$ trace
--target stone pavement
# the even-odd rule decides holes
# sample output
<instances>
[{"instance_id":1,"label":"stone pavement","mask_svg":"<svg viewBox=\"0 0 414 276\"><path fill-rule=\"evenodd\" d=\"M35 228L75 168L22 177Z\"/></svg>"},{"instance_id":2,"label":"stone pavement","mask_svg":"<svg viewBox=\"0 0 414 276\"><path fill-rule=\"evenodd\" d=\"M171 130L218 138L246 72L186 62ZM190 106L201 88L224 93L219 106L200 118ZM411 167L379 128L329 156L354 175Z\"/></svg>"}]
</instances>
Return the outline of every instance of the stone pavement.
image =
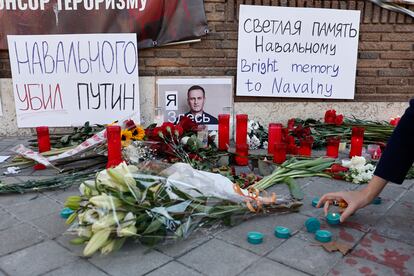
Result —
<instances>
[{"instance_id":1,"label":"stone pavement","mask_svg":"<svg viewBox=\"0 0 414 276\"><path fill-rule=\"evenodd\" d=\"M323 218L322 209L315 209L310 203L313 197L321 196L324 192L357 189L359 186L339 181L317 178L298 179L306 195L303 206L298 213L277 214L253 218L231 228L221 226L197 232L187 240L175 244L159 246L152 250L133 243L127 243L120 251L108 256L97 255L91 258L81 258L82 247L68 244L73 237L65 234L67 227L59 215L66 197L78 194L77 186L64 190L16 195L0 195L0 276L7 275L178 275L340 275L414 275L414 180L407 181L402 185L389 184L381 195L383 200L381 205L371 205L355 214L349 221L340 226L334 227L327 225ZM339 252L329 253L324 250L305 229L304 222L310 216L320 217L324 228L334 232L334 239L352 245L352 251L344 258ZM49 170L35 172L29 168L14 176L1 176L1 180L5 183L19 182L30 179L40 179L55 174ZM22 138L0 138L0 155L8 155L11 147L26 140ZM273 235L274 228L279 225L288 227L296 233L290 239L280 240ZM246 242L246 234L250 231L259 231L265 234L264 242L259 245L252 245ZM278 193L289 193L284 184L271 188Z\"/></svg>"}]
</instances>

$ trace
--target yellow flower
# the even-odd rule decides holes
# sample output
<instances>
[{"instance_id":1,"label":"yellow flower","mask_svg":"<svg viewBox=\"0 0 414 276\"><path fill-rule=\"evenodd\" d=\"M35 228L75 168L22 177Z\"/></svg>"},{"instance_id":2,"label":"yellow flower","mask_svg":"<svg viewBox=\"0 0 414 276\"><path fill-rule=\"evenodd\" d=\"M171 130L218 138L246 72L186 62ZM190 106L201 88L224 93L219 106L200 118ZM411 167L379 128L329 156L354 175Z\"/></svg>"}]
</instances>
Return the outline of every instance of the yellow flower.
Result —
<instances>
[{"instance_id":1,"label":"yellow flower","mask_svg":"<svg viewBox=\"0 0 414 276\"><path fill-rule=\"evenodd\" d=\"M131 130L132 135L132 139L135 140L143 140L145 135L145 130L140 126L136 126L135 128Z\"/></svg>"},{"instance_id":2,"label":"yellow flower","mask_svg":"<svg viewBox=\"0 0 414 276\"><path fill-rule=\"evenodd\" d=\"M121 131L121 142L123 147L129 146L132 140L133 136L131 130L126 129Z\"/></svg>"}]
</instances>

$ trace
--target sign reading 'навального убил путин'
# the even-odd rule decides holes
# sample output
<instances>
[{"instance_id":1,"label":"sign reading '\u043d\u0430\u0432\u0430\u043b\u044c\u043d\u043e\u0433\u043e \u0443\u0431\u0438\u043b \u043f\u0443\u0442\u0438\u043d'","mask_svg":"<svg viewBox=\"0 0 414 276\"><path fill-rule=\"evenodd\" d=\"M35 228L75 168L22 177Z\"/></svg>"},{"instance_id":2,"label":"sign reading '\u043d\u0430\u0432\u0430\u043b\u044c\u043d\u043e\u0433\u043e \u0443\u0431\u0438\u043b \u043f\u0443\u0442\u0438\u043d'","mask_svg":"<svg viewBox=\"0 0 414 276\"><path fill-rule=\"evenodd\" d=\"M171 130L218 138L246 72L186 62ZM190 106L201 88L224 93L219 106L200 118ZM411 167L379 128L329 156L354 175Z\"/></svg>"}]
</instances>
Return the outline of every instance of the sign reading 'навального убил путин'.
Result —
<instances>
[{"instance_id":1,"label":"sign reading '\u043d\u0430\u0432\u0430\u043b\u044c\u043d\u043e\u0433\u043e \u0443\u0431\u0438\u043b \u043f\u0443\u0442\u0438\u043d'","mask_svg":"<svg viewBox=\"0 0 414 276\"><path fill-rule=\"evenodd\" d=\"M360 11L325 9L303 8L273 7L241 5L239 20L238 60L237 71L237 96L318 98L327 99L354 99L354 92L358 44Z\"/></svg>"},{"instance_id":2,"label":"sign reading '\u043d\u0430\u0432\u0430\u043b\u044c\u043d\u043e\u0433\u043e \u0443\u0431\u0438\u043b \u043f\u0443\u0442\u0438\u043d'","mask_svg":"<svg viewBox=\"0 0 414 276\"><path fill-rule=\"evenodd\" d=\"M51 126L77 126L82 125L87 121L93 124L104 124L111 123L115 120L125 118L134 114L134 118L139 123L139 97L137 40L135 34L79 34L71 35L8 36L9 53L12 72L13 86L18 127L34 127L42 125Z\"/></svg>"}]
</instances>

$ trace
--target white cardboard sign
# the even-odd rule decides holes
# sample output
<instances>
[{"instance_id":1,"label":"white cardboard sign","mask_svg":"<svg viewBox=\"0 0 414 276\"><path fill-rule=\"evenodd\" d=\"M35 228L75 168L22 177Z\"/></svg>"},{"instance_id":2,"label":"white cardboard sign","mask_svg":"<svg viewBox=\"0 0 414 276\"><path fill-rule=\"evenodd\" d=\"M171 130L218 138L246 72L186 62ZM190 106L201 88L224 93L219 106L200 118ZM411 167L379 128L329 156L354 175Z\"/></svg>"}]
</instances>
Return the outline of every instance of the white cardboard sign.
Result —
<instances>
[{"instance_id":1,"label":"white cardboard sign","mask_svg":"<svg viewBox=\"0 0 414 276\"><path fill-rule=\"evenodd\" d=\"M74 35L42 35L8 36L8 42L18 127L34 127L42 125L51 126L77 126L82 125L87 121L102 124L111 123L118 118L125 117L131 114L138 114L138 118L133 118L139 123L139 107L138 56L136 34L78 34Z\"/></svg>"},{"instance_id":2,"label":"white cardboard sign","mask_svg":"<svg viewBox=\"0 0 414 276\"><path fill-rule=\"evenodd\" d=\"M360 11L327 9L276 7L240 5L239 28L237 78L237 96L274 97L317 98L328 99L353 99L354 95L358 42L360 15Z\"/></svg>"}]
</instances>

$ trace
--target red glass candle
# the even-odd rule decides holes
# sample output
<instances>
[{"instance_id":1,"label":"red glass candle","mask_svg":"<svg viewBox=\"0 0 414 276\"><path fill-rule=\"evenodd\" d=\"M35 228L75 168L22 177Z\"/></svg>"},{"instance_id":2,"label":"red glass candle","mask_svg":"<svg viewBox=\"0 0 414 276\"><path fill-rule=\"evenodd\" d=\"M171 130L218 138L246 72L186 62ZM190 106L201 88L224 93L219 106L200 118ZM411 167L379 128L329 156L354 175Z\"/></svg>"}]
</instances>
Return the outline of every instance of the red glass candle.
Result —
<instances>
[{"instance_id":1,"label":"red glass candle","mask_svg":"<svg viewBox=\"0 0 414 276\"><path fill-rule=\"evenodd\" d=\"M239 145L247 144L247 127L248 115L246 114L237 114L236 117L236 144L241 144Z\"/></svg>"},{"instance_id":2,"label":"red glass candle","mask_svg":"<svg viewBox=\"0 0 414 276\"><path fill-rule=\"evenodd\" d=\"M354 156L360 156L362 155L362 151L364 138L364 128L360 127L353 127L352 130L351 142L350 155L351 159Z\"/></svg>"},{"instance_id":3,"label":"red glass candle","mask_svg":"<svg viewBox=\"0 0 414 276\"><path fill-rule=\"evenodd\" d=\"M327 140L327 148L326 155L327 157L336 158L338 157L340 140L340 137L329 137L325 140Z\"/></svg>"},{"instance_id":4,"label":"red glass candle","mask_svg":"<svg viewBox=\"0 0 414 276\"><path fill-rule=\"evenodd\" d=\"M299 155L306 156L311 156L312 152L312 149L313 139L309 138L305 138L300 141Z\"/></svg>"},{"instance_id":5,"label":"red glass candle","mask_svg":"<svg viewBox=\"0 0 414 276\"><path fill-rule=\"evenodd\" d=\"M107 136L108 158L108 160L106 168L110 168L119 165L123 160L122 161L121 146L121 127L119 126L109 126L106 128Z\"/></svg>"},{"instance_id":6,"label":"red glass candle","mask_svg":"<svg viewBox=\"0 0 414 276\"><path fill-rule=\"evenodd\" d=\"M228 114L219 114L218 117L218 146L219 150L227 151L228 149L230 137L229 135L230 129L230 115Z\"/></svg>"},{"instance_id":7,"label":"red glass candle","mask_svg":"<svg viewBox=\"0 0 414 276\"><path fill-rule=\"evenodd\" d=\"M273 145L276 143L281 143L282 141L282 128L283 128L282 124L269 123L268 138L268 154L273 154Z\"/></svg>"},{"instance_id":8,"label":"red glass candle","mask_svg":"<svg viewBox=\"0 0 414 276\"><path fill-rule=\"evenodd\" d=\"M242 166L247 166L248 164L248 151L249 149L248 144L244 143L246 144L236 144L236 152L235 161L237 165Z\"/></svg>"},{"instance_id":9,"label":"red glass candle","mask_svg":"<svg viewBox=\"0 0 414 276\"><path fill-rule=\"evenodd\" d=\"M285 161L286 161L286 151L287 147L286 144L279 142L275 143L274 144L273 159L274 163L281 164Z\"/></svg>"},{"instance_id":10,"label":"red glass candle","mask_svg":"<svg viewBox=\"0 0 414 276\"><path fill-rule=\"evenodd\" d=\"M49 128L46 126L39 126L41 127L36 127L37 139L38 145L38 149L39 153L50 151L51 147L50 140L49 132ZM47 169L45 168L47 167L42 164L36 164L34 167L35 170L40 170Z\"/></svg>"}]
</instances>

